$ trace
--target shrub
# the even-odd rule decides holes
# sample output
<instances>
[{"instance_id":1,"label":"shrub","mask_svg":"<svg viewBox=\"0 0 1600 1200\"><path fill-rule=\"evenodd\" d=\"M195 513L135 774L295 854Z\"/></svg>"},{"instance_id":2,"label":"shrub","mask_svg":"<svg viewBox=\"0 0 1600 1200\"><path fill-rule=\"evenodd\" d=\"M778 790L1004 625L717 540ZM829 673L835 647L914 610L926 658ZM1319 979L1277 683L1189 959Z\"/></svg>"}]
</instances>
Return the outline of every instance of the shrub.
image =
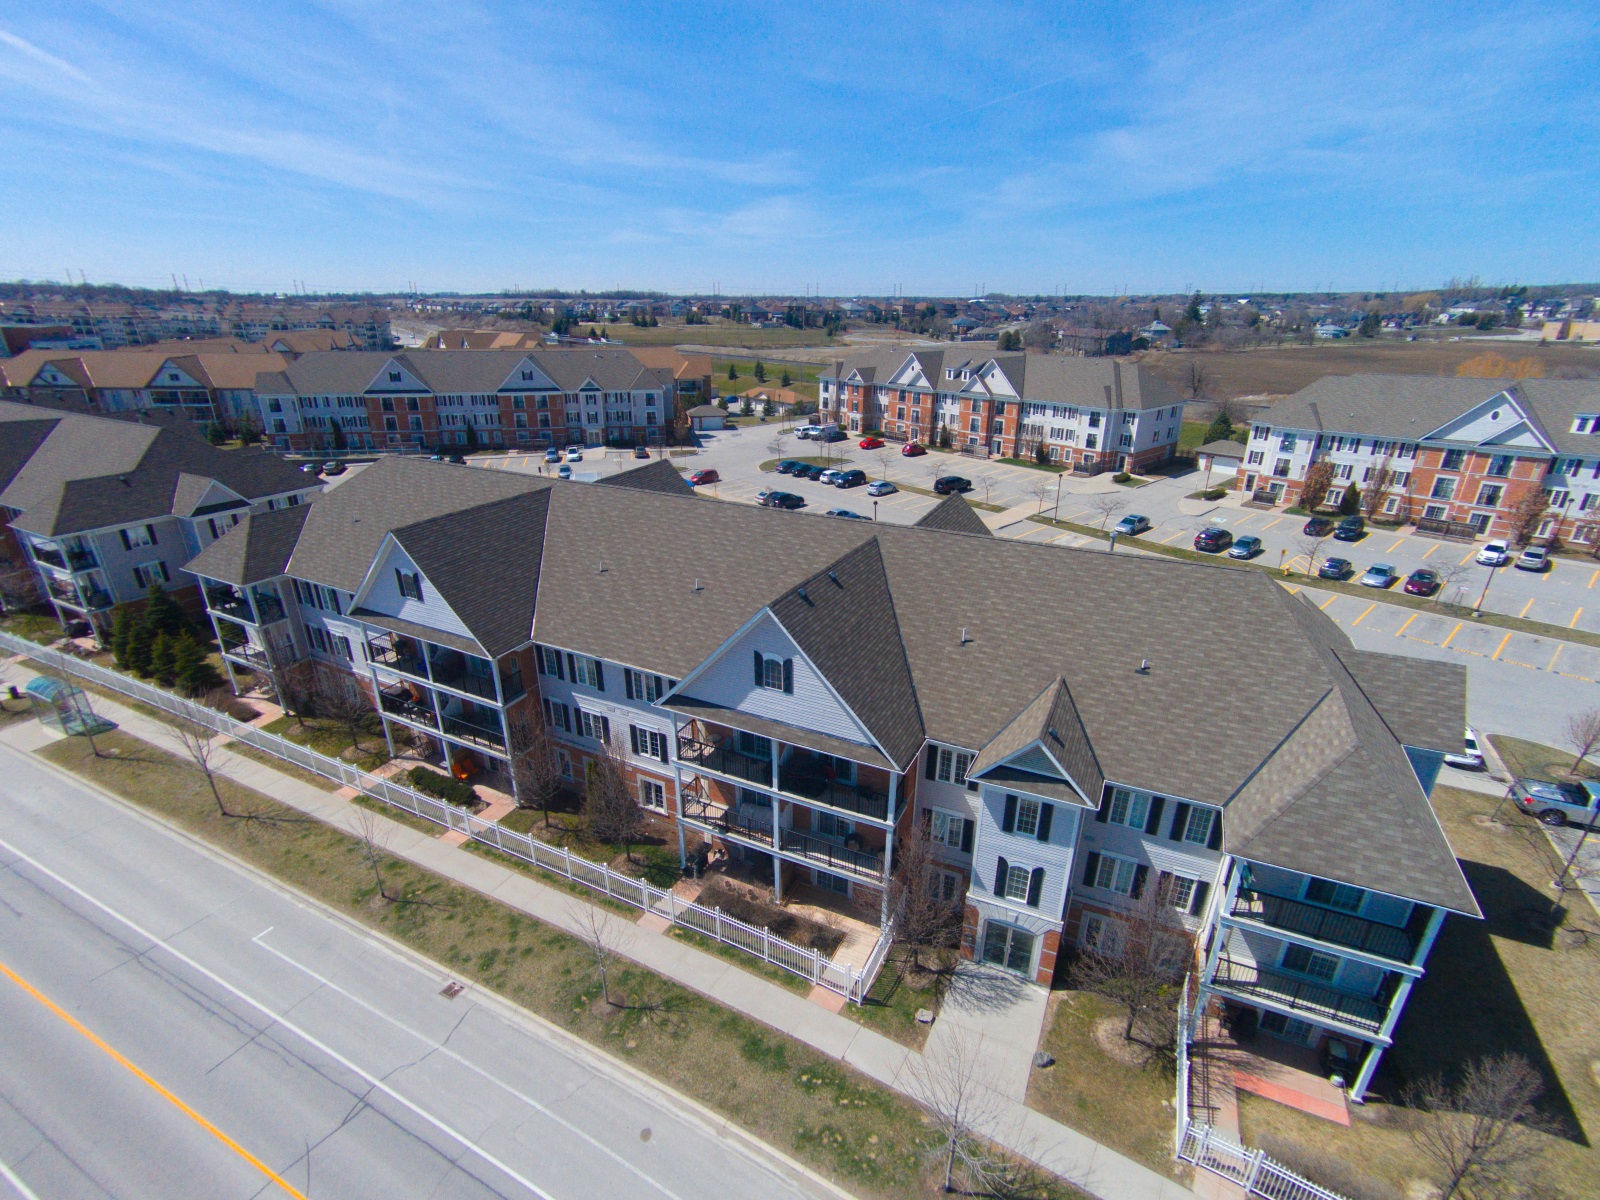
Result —
<instances>
[{"instance_id":1,"label":"shrub","mask_svg":"<svg viewBox=\"0 0 1600 1200\"><path fill-rule=\"evenodd\" d=\"M1203 499L1207 501L1214 502L1225 498L1227 494L1227 488L1211 488L1203 493Z\"/></svg>"},{"instance_id":2,"label":"shrub","mask_svg":"<svg viewBox=\"0 0 1600 1200\"><path fill-rule=\"evenodd\" d=\"M462 781L421 766L410 768L407 777L410 783L417 790L464 808L474 807L480 801L475 788Z\"/></svg>"},{"instance_id":3,"label":"shrub","mask_svg":"<svg viewBox=\"0 0 1600 1200\"><path fill-rule=\"evenodd\" d=\"M200 702L206 706L221 712L234 720L247 723L260 715L254 707L237 698L226 687L218 687L200 696Z\"/></svg>"},{"instance_id":4,"label":"shrub","mask_svg":"<svg viewBox=\"0 0 1600 1200\"><path fill-rule=\"evenodd\" d=\"M643 878L653 886L664 889L670 889L682 876L677 853L663 846L650 846L643 851Z\"/></svg>"},{"instance_id":5,"label":"shrub","mask_svg":"<svg viewBox=\"0 0 1600 1200\"><path fill-rule=\"evenodd\" d=\"M1113 481L1120 484L1124 484L1130 482L1132 478L1131 474L1125 471L1120 471L1113 475Z\"/></svg>"}]
</instances>

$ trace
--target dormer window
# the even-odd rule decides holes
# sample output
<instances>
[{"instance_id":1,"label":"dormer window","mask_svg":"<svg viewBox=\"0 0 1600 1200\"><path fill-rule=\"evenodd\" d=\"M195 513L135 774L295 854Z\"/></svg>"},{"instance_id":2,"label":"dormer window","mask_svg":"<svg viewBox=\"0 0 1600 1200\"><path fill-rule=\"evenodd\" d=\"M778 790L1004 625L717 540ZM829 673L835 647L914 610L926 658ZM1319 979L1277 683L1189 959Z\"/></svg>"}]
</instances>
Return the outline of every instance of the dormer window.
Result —
<instances>
[{"instance_id":1,"label":"dormer window","mask_svg":"<svg viewBox=\"0 0 1600 1200\"><path fill-rule=\"evenodd\" d=\"M395 572L398 587L402 596L419 602L423 601L422 579L420 573L412 572L405 572L396 567Z\"/></svg>"},{"instance_id":2,"label":"dormer window","mask_svg":"<svg viewBox=\"0 0 1600 1200\"><path fill-rule=\"evenodd\" d=\"M754 682L757 687L793 695L793 660L788 658L779 658L767 656L758 651L754 653Z\"/></svg>"},{"instance_id":3,"label":"dormer window","mask_svg":"<svg viewBox=\"0 0 1600 1200\"><path fill-rule=\"evenodd\" d=\"M1577 416L1572 431L1579 434L1600 434L1600 416L1591 414Z\"/></svg>"},{"instance_id":4,"label":"dormer window","mask_svg":"<svg viewBox=\"0 0 1600 1200\"><path fill-rule=\"evenodd\" d=\"M394 383L400 383L402 380L402 374L398 371L389 371L388 376L389 382Z\"/></svg>"},{"instance_id":5,"label":"dormer window","mask_svg":"<svg viewBox=\"0 0 1600 1200\"><path fill-rule=\"evenodd\" d=\"M534 377L533 371L525 369L521 371L521 379L525 381L531 381Z\"/></svg>"}]
</instances>

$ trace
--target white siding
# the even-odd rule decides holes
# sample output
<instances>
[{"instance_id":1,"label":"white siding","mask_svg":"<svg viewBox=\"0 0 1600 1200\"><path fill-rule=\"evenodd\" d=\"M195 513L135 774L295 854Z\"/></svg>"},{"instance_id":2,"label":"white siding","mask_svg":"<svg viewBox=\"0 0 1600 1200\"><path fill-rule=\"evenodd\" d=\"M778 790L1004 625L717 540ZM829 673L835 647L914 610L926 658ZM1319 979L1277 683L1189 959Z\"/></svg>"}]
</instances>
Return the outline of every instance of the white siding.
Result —
<instances>
[{"instance_id":1,"label":"white siding","mask_svg":"<svg viewBox=\"0 0 1600 1200\"><path fill-rule=\"evenodd\" d=\"M1001 832L1006 799L1007 790L983 784L974 845L972 892L997 908L1038 914L1059 927L1070 885L1082 808L1052 802L1053 812L1049 841L1043 843L1035 837ZM998 859L1003 855L1012 866L1044 869L1045 873L1039 904L1035 910L1019 902L995 900L993 890Z\"/></svg>"},{"instance_id":2,"label":"white siding","mask_svg":"<svg viewBox=\"0 0 1600 1200\"><path fill-rule=\"evenodd\" d=\"M868 732L832 693L819 674L772 616L764 613L758 621L711 663L683 689L687 695L758 716L865 745L872 745ZM768 657L793 659L793 695L756 685L754 679L754 654L757 650Z\"/></svg>"},{"instance_id":3,"label":"white siding","mask_svg":"<svg viewBox=\"0 0 1600 1200\"><path fill-rule=\"evenodd\" d=\"M471 632L424 576L422 586L423 601L419 602L400 593L395 571L421 574L419 569L399 545L391 542L388 552L382 557L370 589L361 599L361 604L374 611L461 636L472 637Z\"/></svg>"}]
</instances>

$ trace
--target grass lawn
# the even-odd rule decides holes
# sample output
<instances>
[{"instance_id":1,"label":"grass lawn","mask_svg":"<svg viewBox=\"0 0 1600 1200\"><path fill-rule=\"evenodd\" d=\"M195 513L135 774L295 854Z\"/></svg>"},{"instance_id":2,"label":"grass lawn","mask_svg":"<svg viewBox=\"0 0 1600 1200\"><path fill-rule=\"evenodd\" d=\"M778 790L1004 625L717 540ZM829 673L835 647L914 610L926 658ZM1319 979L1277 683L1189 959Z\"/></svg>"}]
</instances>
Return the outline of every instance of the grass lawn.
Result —
<instances>
[{"instance_id":1,"label":"grass lawn","mask_svg":"<svg viewBox=\"0 0 1600 1200\"><path fill-rule=\"evenodd\" d=\"M376 713L362 727L355 754L349 731L344 725L324 718L307 717L303 723L297 717L286 715L262 727L265 732L281 736L330 757L338 758L369 771L388 761L390 754Z\"/></svg>"},{"instance_id":2,"label":"grass lawn","mask_svg":"<svg viewBox=\"0 0 1600 1200\"><path fill-rule=\"evenodd\" d=\"M911 951L897 942L891 949L879 974L863 1005L846 1004L843 1014L866 1027L918 1051L923 1048L931 1025L919 1024L915 1018L919 1009L930 1009L937 1015L948 984L948 976L933 970L920 970L913 966ZM953 966L952 955L924 951L922 960L929 965Z\"/></svg>"},{"instance_id":3,"label":"grass lawn","mask_svg":"<svg viewBox=\"0 0 1600 1200\"><path fill-rule=\"evenodd\" d=\"M1068 469L1064 466L1053 463L1041 463L1031 458L1007 458L996 460L1004 464L1032 469L1055 474L1062 474Z\"/></svg>"},{"instance_id":4,"label":"grass lawn","mask_svg":"<svg viewBox=\"0 0 1600 1200\"><path fill-rule=\"evenodd\" d=\"M312 786L331 792L339 790L340 784L251 745L231 740L225 747L230 752L274 768L282 773ZM162 720L171 719L168 715L162 713Z\"/></svg>"},{"instance_id":5,"label":"grass lawn","mask_svg":"<svg viewBox=\"0 0 1600 1200\"><path fill-rule=\"evenodd\" d=\"M1377 1076L1377 1100L1362 1108L1348 1130L1268 1102L1241 1097L1240 1118L1246 1141L1286 1158L1300 1153L1307 1165L1333 1159L1356 1165L1386 1195L1402 1196L1412 1180L1430 1178L1435 1170L1417 1151L1408 1133L1417 1115L1392 1103L1408 1083L1451 1070L1479 1055L1516 1051L1528 1057L1545 1075L1544 1114L1566 1130L1565 1136L1536 1135L1543 1149L1533 1196L1574 1199L1600 1195L1600 1158L1590 1140L1600 1133L1600 1090L1595 1069L1600 1055L1600 922L1580 898L1552 929L1550 882L1560 867L1538 823L1508 807L1500 809L1497 826L1486 821L1499 803L1497 797L1440 787L1432 802L1486 917L1482 922L1456 917L1447 920ZM1338 1187L1335 1178L1317 1176L1319 1182Z\"/></svg>"},{"instance_id":6,"label":"grass lawn","mask_svg":"<svg viewBox=\"0 0 1600 1200\"><path fill-rule=\"evenodd\" d=\"M945 497L936 493L930 488L925 488L901 482L897 480L896 485L899 490L936 498L941 500ZM985 511L1000 512L1007 511L1005 506L972 499L972 493L967 493L965 497L970 505L974 508Z\"/></svg>"},{"instance_id":7,"label":"grass lawn","mask_svg":"<svg viewBox=\"0 0 1600 1200\"><path fill-rule=\"evenodd\" d=\"M833 457L811 456L793 456L766 460L760 463L758 469L764 472L775 472L778 463L784 461L796 461L805 463L809 465L827 467L838 469L847 465L853 460L840 456Z\"/></svg>"},{"instance_id":8,"label":"grass lawn","mask_svg":"<svg viewBox=\"0 0 1600 1200\"><path fill-rule=\"evenodd\" d=\"M0 618L0 629L43 645L49 645L65 636L63 629L53 616L37 611L12 612Z\"/></svg>"},{"instance_id":9,"label":"grass lawn","mask_svg":"<svg viewBox=\"0 0 1600 1200\"><path fill-rule=\"evenodd\" d=\"M757 328L713 319L710 324L692 326L679 323L663 323L655 328L640 328L627 323L605 325L580 322L579 330L586 334L591 327L599 329L608 337L628 345L651 346L671 345L720 346L753 349L827 345L832 342L821 329L799 330L787 327Z\"/></svg>"},{"instance_id":10,"label":"grass lawn","mask_svg":"<svg viewBox=\"0 0 1600 1200\"><path fill-rule=\"evenodd\" d=\"M1033 1070L1027 1101L1030 1107L1096 1139L1168 1177L1185 1179L1173 1170L1180 1166L1172 1157L1176 1115L1172 1106L1175 1084L1172 1063L1164 1057L1139 1067L1112 1057L1099 1048L1093 1028L1102 1019L1118 1016L1121 1010L1101 997L1078 991L1060 990L1053 992L1040 1046L1057 1060L1051 1068Z\"/></svg>"},{"instance_id":11,"label":"grass lawn","mask_svg":"<svg viewBox=\"0 0 1600 1200\"><path fill-rule=\"evenodd\" d=\"M1180 455L1192 455L1199 446L1205 444L1205 435L1209 427L1209 422L1184 420L1181 424L1176 453Z\"/></svg>"},{"instance_id":12,"label":"grass lawn","mask_svg":"<svg viewBox=\"0 0 1600 1200\"><path fill-rule=\"evenodd\" d=\"M756 360L752 358L719 358L714 360L713 382L721 395L740 395L752 388L768 387L782 388L782 374L787 371L791 378L789 389L812 401L818 400L818 381L822 367L815 365L763 362L767 378L763 381L756 380L754 372ZM737 379L729 380L728 369L731 364L737 372Z\"/></svg>"},{"instance_id":13,"label":"grass lawn","mask_svg":"<svg viewBox=\"0 0 1600 1200\"><path fill-rule=\"evenodd\" d=\"M1491 734L1489 738L1514 777L1524 777L1550 782L1564 781L1570 778L1574 763L1574 753L1501 734ZM1590 761L1584 761L1578 772L1582 778L1600 779L1600 768Z\"/></svg>"},{"instance_id":14,"label":"grass lawn","mask_svg":"<svg viewBox=\"0 0 1600 1200\"><path fill-rule=\"evenodd\" d=\"M926 1170L930 1132L912 1103L791 1039L638 966L613 971L613 988L637 1007L618 1009L603 1004L586 949L578 940L409 863L393 861L385 869L389 885L428 904L388 904L379 897L356 840L226 780L218 781L229 803L284 822L231 820L217 814L198 770L122 733L100 739L116 756L95 759L83 739L67 739L45 748L43 756L145 807L451 968L463 977L498 992L691 1096L864 1197L931 1196Z\"/></svg>"}]
</instances>

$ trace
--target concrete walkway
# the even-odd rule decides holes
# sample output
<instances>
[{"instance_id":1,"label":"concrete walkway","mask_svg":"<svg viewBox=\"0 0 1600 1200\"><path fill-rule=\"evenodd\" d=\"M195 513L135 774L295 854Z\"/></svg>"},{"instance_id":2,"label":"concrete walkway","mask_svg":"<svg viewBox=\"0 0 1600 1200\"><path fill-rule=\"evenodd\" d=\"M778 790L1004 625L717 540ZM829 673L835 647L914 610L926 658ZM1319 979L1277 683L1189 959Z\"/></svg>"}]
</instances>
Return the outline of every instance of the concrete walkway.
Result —
<instances>
[{"instance_id":1,"label":"concrete walkway","mask_svg":"<svg viewBox=\"0 0 1600 1200\"><path fill-rule=\"evenodd\" d=\"M924 1094L939 1054L936 1045L927 1058L783 987L666 935L658 921L643 925L599 908L620 954L727 1007L781 1031L915 1101ZM569 893L352 803L350 790L332 793L218 745L211 760L215 772L355 836L374 835L393 854L578 937L586 936L583 920L592 906ZM1027 1078L1018 1093L1014 1057L1021 1047L1006 1050L1007 1069L997 1075L994 1099L977 1123L989 1138L1104 1200L1173 1200L1194 1195L1180 1184L1021 1104ZM93 708L131 735L182 758L188 757L171 727L126 705L94 695ZM24 662L8 659L0 669L0 682L23 686L35 674ZM1023 1037L1022 1026L1032 1021L1025 1045L1030 1061L1042 1021L1041 1015L1005 1017ZM1004 1036L986 1029L980 1012L963 1017L996 1047L1006 1045ZM930 1034L930 1047L945 1021L939 1020Z\"/></svg>"},{"instance_id":2,"label":"concrete walkway","mask_svg":"<svg viewBox=\"0 0 1600 1200\"><path fill-rule=\"evenodd\" d=\"M1033 1056L1039 1044L1048 1007L1049 991L1014 974L989 965L962 962L947 991L924 1051L930 1056L950 1053L956 1039L976 1039L993 1089L1010 1100L1024 1103L1031 1075Z\"/></svg>"}]
</instances>

